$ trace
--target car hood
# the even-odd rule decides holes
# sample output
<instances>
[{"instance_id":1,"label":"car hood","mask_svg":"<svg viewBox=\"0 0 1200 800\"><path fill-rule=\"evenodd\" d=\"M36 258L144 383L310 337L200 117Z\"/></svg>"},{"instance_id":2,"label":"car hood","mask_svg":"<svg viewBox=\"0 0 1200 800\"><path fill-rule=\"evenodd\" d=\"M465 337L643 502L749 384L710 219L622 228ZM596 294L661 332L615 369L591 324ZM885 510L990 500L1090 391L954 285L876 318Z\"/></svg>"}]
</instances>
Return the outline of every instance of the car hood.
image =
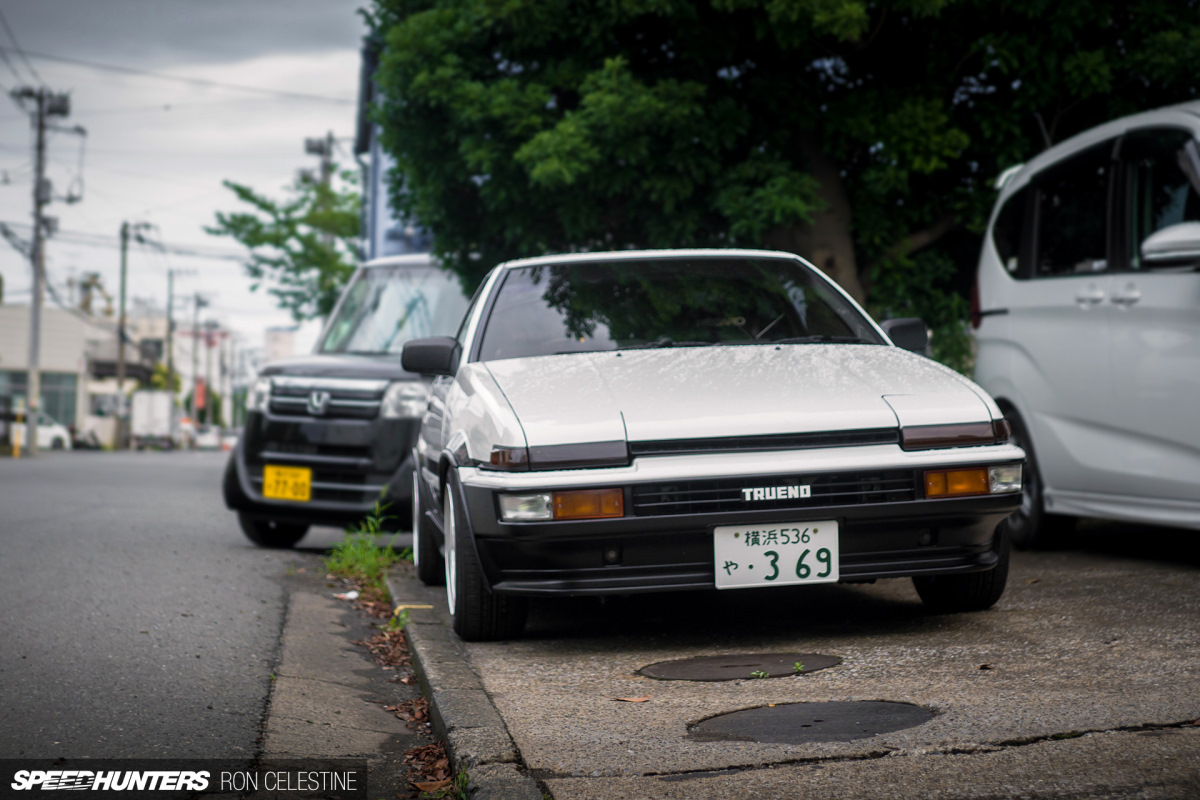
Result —
<instances>
[{"instance_id":1,"label":"car hood","mask_svg":"<svg viewBox=\"0 0 1200 800\"><path fill-rule=\"evenodd\" d=\"M326 354L315 354L270 362L260 370L259 375L264 377L273 376L314 377L323 378L387 380L415 379L420 377L406 371L401 367L399 355L391 354L373 355Z\"/></svg>"},{"instance_id":2,"label":"car hood","mask_svg":"<svg viewBox=\"0 0 1200 800\"><path fill-rule=\"evenodd\" d=\"M602 441L647 441L887 428L904 425L990 421L990 408L972 383L937 363L893 346L805 344L662 349L574 354L493 361L486 365L516 414L530 447Z\"/></svg>"}]
</instances>

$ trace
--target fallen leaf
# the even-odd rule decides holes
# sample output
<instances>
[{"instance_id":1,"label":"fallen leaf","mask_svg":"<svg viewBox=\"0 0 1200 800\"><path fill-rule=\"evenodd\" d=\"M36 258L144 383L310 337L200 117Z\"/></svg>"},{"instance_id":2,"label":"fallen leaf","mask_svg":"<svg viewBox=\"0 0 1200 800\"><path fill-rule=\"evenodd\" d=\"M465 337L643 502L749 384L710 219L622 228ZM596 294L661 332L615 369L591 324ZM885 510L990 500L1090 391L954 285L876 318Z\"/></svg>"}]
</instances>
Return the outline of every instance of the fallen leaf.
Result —
<instances>
[{"instance_id":1,"label":"fallen leaf","mask_svg":"<svg viewBox=\"0 0 1200 800\"><path fill-rule=\"evenodd\" d=\"M1031 585L1040 582L1040 578L1030 578L1032 579L1027 579L1025 582L1026 585Z\"/></svg>"},{"instance_id":2,"label":"fallen leaf","mask_svg":"<svg viewBox=\"0 0 1200 800\"><path fill-rule=\"evenodd\" d=\"M447 787L452 783L452 778L443 780L428 782L414 782L411 784L421 792L432 792L440 790Z\"/></svg>"},{"instance_id":3,"label":"fallen leaf","mask_svg":"<svg viewBox=\"0 0 1200 800\"><path fill-rule=\"evenodd\" d=\"M634 703L641 703L649 701L652 696L645 696L641 697L615 697L609 698L615 701Z\"/></svg>"},{"instance_id":4,"label":"fallen leaf","mask_svg":"<svg viewBox=\"0 0 1200 800\"><path fill-rule=\"evenodd\" d=\"M995 669L994 665L989 663L984 663L986 664L982 664L977 668L980 670L993 670Z\"/></svg>"}]
</instances>

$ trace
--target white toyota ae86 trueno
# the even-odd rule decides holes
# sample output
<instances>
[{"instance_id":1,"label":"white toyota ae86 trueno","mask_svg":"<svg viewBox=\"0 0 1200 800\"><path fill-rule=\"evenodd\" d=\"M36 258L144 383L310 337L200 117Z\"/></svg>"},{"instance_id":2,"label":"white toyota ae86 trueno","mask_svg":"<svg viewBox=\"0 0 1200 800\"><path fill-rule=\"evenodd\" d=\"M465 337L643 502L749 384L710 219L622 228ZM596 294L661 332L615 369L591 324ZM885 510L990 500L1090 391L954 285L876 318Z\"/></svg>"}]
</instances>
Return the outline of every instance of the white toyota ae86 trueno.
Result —
<instances>
[{"instance_id":1,"label":"white toyota ae86 trueno","mask_svg":"<svg viewBox=\"0 0 1200 800\"><path fill-rule=\"evenodd\" d=\"M546 257L503 263L486 276L455 337L411 340L402 351L404 369L435 376L416 449L413 495L414 549L418 575L426 584L445 583L455 629L464 639L505 638L521 633L529 597L764 587L911 576L924 603L939 611L987 609L1001 597L1007 578L1010 545L1002 521L1019 506L1024 451L1009 443L1008 427L998 406L974 383L913 351L927 348L926 327L918 320L891 320L878 327L848 295L808 263L791 254L730 250L623 252Z\"/></svg>"}]
</instances>

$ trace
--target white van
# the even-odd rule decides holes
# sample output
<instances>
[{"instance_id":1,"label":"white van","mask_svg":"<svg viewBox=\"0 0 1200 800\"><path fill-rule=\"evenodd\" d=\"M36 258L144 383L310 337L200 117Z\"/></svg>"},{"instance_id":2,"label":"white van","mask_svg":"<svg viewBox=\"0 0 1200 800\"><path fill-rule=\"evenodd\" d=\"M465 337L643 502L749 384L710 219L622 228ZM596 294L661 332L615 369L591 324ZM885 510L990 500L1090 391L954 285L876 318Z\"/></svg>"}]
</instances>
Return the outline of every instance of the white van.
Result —
<instances>
[{"instance_id":1,"label":"white van","mask_svg":"<svg viewBox=\"0 0 1200 800\"><path fill-rule=\"evenodd\" d=\"M1070 530L1075 517L1086 516L1200 529L1200 143L1200 101L1115 120L1065 141L1005 175L980 258L973 314L978 351L975 378L1001 405L1028 460L1022 509L1008 521L1015 544L1028 547Z\"/></svg>"}]
</instances>

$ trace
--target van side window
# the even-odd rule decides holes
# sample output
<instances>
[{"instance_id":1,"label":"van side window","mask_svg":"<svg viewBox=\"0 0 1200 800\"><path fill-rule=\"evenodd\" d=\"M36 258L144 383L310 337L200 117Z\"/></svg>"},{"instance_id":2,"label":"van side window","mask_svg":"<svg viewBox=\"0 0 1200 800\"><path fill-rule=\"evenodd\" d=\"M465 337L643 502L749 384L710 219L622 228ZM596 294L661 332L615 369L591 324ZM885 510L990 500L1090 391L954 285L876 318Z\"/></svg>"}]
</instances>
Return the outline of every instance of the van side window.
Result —
<instances>
[{"instance_id":1,"label":"van side window","mask_svg":"<svg viewBox=\"0 0 1200 800\"><path fill-rule=\"evenodd\" d=\"M1022 229L1025 216L1026 199L1029 193L1027 187L1008 197L997 216L992 233L993 242L999 255L1001 262L1008 273L1016 275L1018 271Z\"/></svg>"},{"instance_id":2,"label":"van side window","mask_svg":"<svg viewBox=\"0 0 1200 800\"><path fill-rule=\"evenodd\" d=\"M1037 237L1034 264L1034 278L1098 273L1107 269L1107 225L1109 183L1112 167L1113 142L1109 141L1085 151L1043 174L1038 180Z\"/></svg>"},{"instance_id":3,"label":"van side window","mask_svg":"<svg viewBox=\"0 0 1200 800\"><path fill-rule=\"evenodd\" d=\"M1164 228L1184 222L1200 222L1200 164L1195 163L1200 152L1190 133L1177 129L1140 130L1126 135L1121 148L1128 202L1129 228L1127 254L1131 268L1141 269L1140 244L1150 235Z\"/></svg>"}]
</instances>

